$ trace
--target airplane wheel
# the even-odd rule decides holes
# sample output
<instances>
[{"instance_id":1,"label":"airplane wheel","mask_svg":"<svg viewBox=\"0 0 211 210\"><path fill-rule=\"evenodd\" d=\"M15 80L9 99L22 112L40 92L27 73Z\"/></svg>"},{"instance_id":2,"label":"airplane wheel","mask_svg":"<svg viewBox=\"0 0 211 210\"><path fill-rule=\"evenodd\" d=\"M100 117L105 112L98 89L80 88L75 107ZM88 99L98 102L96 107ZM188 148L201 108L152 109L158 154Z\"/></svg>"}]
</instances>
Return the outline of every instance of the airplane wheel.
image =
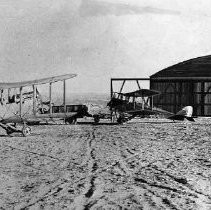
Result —
<instances>
[{"instance_id":1,"label":"airplane wheel","mask_svg":"<svg viewBox=\"0 0 211 210\"><path fill-rule=\"evenodd\" d=\"M70 118L66 118L65 121L66 124L76 124L77 118L71 117Z\"/></svg>"},{"instance_id":2,"label":"airplane wheel","mask_svg":"<svg viewBox=\"0 0 211 210\"><path fill-rule=\"evenodd\" d=\"M120 118L118 118L117 121L118 124L121 124L122 123L122 119Z\"/></svg>"},{"instance_id":3,"label":"airplane wheel","mask_svg":"<svg viewBox=\"0 0 211 210\"><path fill-rule=\"evenodd\" d=\"M22 133L24 137L29 136L31 133L31 128L27 126L24 126L22 130Z\"/></svg>"},{"instance_id":4,"label":"airplane wheel","mask_svg":"<svg viewBox=\"0 0 211 210\"><path fill-rule=\"evenodd\" d=\"M72 118L65 118L65 123L68 124L72 124L73 120Z\"/></svg>"},{"instance_id":5,"label":"airplane wheel","mask_svg":"<svg viewBox=\"0 0 211 210\"><path fill-rule=\"evenodd\" d=\"M6 131L7 135L10 135L14 132L12 130L8 129Z\"/></svg>"},{"instance_id":6,"label":"airplane wheel","mask_svg":"<svg viewBox=\"0 0 211 210\"><path fill-rule=\"evenodd\" d=\"M99 123L100 119L99 115L95 115L94 117L94 121L95 123Z\"/></svg>"},{"instance_id":7,"label":"airplane wheel","mask_svg":"<svg viewBox=\"0 0 211 210\"><path fill-rule=\"evenodd\" d=\"M117 118L117 123L120 124L124 123L125 122L124 118L120 116L121 117Z\"/></svg>"}]
</instances>

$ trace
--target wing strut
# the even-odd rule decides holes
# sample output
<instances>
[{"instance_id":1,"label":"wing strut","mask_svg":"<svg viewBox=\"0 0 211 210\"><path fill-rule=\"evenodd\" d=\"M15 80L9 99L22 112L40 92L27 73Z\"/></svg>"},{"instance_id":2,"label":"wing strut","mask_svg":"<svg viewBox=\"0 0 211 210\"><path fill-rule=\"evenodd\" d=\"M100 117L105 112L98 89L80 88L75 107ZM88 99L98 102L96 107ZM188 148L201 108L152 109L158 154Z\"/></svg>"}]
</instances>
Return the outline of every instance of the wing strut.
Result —
<instances>
[{"instance_id":1,"label":"wing strut","mask_svg":"<svg viewBox=\"0 0 211 210\"><path fill-rule=\"evenodd\" d=\"M66 80L63 80L63 99L64 111L66 114Z\"/></svg>"},{"instance_id":2,"label":"wing strut","mask_svg":"<svg viewBox=\"0 0 211 210\"><path fill-rule=\"evenodd\" d=\"M49 85L49 104L50 112L50 116L52 113L52 82L50 82Z\"/></svg>"},{"instance_id":3,"label":"wing strut","mask_svg":"<svg viewBox=\"0 0 211 210\"><path fill-rule=\"evenodd\" d=\"M153 111L153 95L151 98L151 108Z\"/></svg>"},{"instance_id":4,"label":"wing strut","mask_svg":"<svg viewBox=\"0 0 211 210\"><path fill-rule=\"evenodd\" d=\"M22 101L23 103L22 90L24 88L20 87L20 118L22 118Z\"/></svg>"},{"instance_id":5,"label":"wing strut","mask_svg":"<svg viewBox=\"0 0 211 210\"><path fill-rule=\"evenodd\" d=\"M9 101L10 95L10 91L11 91L9 87L8 92L8 103Z\"/></svg>"},{"instance_id":6,"label":"wing strut","mask_svg":"<svg viewBox=\"0 0 211 210\"><path fill-rule=\"evenodd\" d=\"M0 92L1 96L0 97L1 104L2 106L4 102L3 95L3 89L1 89L1 94Z\"/></svg>"},{"instance_id":7,"label":"wing strut","mask_svg":"<svg viewBox=\"0 0 211 210\"><path fill-rule=\"evenodd\" d=\"M37 86L33 85L33 114L36 115L36 87Z\"/></svg>"}]
</instances>

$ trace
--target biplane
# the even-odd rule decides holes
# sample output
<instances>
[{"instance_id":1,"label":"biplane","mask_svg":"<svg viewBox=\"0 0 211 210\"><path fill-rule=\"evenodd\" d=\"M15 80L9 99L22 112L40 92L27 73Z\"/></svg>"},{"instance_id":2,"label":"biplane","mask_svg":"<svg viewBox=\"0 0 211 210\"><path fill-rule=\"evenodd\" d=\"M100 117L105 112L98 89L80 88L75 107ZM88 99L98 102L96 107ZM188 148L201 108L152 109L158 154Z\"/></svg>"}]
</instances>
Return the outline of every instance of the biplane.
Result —
<instances>
[{"instance_id":1,"label":"biplane","mask_svg":"<svg viewBox=\"0 0 211 210\"><path fill-rule=\"evenodd\" d=\"M110 101L109 101L107 105L108 105L111 111L111 116L116 119L118 123L122 123L132 119L138 116L140 117L153 116L159 116L159 115L172 120L182 120L186 119L190 121L194 121L194 120L192 116L193 110L192 106L187 106L185 107L177 113L175 114L159 108L154 107L153 104L153 97L160 94L161 93L155 90L145 89L140 89L132 92L123 93L121 92L114 92L112 97Z\"/></svg>"},{"instance_id":2,"label":"biplane","mask_svg":"<svg viewBox=\"0 0 211 210\"><path fill-rule=\"evenodd\" d=\"M9 135L15 132L19 132L26 136L30 135L31 131L30 124L38 124L42 121L54 121L54 119L63 119L67 123L71 123L75 121L78 117L82 117L88 114L87 112L88 110L85 105L66 105L66 80L73 78L77 76L76 74L67 74L58 76L23 82L7 83L0 83L0 111L5 110L1 114L0 126L5 129L8 135ZM60 81L63 82L63 105L55 106L52 102L52 84ZM44 101L38 89L39 85L43 84L49 84L49 93L48 100ZM21 129L17 127L17 124L22 124ZM25 90L29 88L33 89L30 92ZM14 105L16 109L13 108L11 112L10 109ZM10 113L8 117L8 112ZM16 91L14 94L14 90Z\"/></svg>"}]
</instances>

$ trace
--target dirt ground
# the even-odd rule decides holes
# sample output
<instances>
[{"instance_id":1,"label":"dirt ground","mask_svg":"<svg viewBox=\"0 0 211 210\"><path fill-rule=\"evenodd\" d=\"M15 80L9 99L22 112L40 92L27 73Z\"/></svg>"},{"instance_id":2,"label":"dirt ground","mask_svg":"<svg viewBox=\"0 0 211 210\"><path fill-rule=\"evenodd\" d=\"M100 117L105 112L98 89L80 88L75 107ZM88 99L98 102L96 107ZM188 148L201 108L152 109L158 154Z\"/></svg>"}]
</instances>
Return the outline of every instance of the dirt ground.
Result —
<instances>
[{"instance_id":1,"label":"dirt ground","mask_svg":"<svg viewBox=\"0 0 211 210\"><path fill-rule=\"evenodd\" d=\"M66 125L48 125L32 127L32 135L28 137L22 137L17 134L9 138L2 129L0 133L0 209L33 209L77 209L142 209L146 210L167 209L187 210L192 209L211 209L211 119L196 119L196 123L186 123L182 122L174 123L166 120L144 119L137 122L133 121L122 125L94 125L88 124Z\"/></svg>"}]
</instances>

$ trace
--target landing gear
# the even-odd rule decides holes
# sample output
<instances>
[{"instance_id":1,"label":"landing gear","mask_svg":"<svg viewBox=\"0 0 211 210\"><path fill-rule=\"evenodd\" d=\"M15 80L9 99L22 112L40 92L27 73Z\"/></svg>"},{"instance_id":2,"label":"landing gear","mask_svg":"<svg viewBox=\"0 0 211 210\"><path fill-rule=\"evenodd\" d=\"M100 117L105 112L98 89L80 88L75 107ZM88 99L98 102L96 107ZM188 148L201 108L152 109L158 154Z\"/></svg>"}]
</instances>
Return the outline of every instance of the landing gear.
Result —
<instances>
[{"instance_id":1,"label":"landing gear","mask_svg":"<svg viewBox=\"0 0 211 210\"><path fill-rule=\"evenodd\" d=\"M22 133L24 137L29 136L31 133L31 128L29 126L25 126L25 124L22 129Z\"/></svg>"},{"instance_id":2,"label":"landing gear","mask_svg":"<svg viewBox=\"0 0 211 210\"><path fill-rule=\"evenodd\" d=\"M70 118L65 118L65 123L68 124L76 124L77 122L77 118L75 117L68 117Z\"/></svg>"},{"instance_id":3,"label":"landing gear","mask_svg":"<svg viewBox=\"0 0 211 210\"><path fill-rule=\"evenodd\" d=\"M22 133L23 136L26 137L24 136L29 136L31 133L31 128L24 123L22 129L18 129L15 124L14 126L10 124L5 124L0 122L0 128L1 126L4 130L5 128L5 130L8 136L9 134L9 136L13 133Z\"/></svg>"},{"instance_id":4,"label":"landing gear","mask_svg":"<svg viewBox=\"0 0 211 210\"><path fill-rule=\"evenodd\" d=\"M122 124L127 121L127 119L123 113L119 114L119 116L117 118L117 122L118 124Z\"/></svg>"},{"instance_id":5,"label":"landing gear","mask_svg":"<svg viewBox=\"0 0 211 210\"><path fill-rule=\"evenodd\" d=\"M99 115L95 115L93 116L94 120L94 121L96 124L99 123L100 119L100 116Z\"/></svg>"},{"instance_id":6,"label":"landing gear","mask_svg":"<svg viewBox=\"0 0 211 210\"><path fill-rule=\"evenodd\" d=\"M11 136L10 135L14 132L12 129L8 128L6 131L7 135Z\"/></svg>"},{"instance_id":7,"label":"landing gear","mask_svg":"<svg viewBox=\"0 0 211 210\"><path fill-rule=\"evenodd\" d=\"M117 122L118 124L122 124L123 122L123 118L120 116L121 117L117 118Z\"/></svg>"}]
</instances>

